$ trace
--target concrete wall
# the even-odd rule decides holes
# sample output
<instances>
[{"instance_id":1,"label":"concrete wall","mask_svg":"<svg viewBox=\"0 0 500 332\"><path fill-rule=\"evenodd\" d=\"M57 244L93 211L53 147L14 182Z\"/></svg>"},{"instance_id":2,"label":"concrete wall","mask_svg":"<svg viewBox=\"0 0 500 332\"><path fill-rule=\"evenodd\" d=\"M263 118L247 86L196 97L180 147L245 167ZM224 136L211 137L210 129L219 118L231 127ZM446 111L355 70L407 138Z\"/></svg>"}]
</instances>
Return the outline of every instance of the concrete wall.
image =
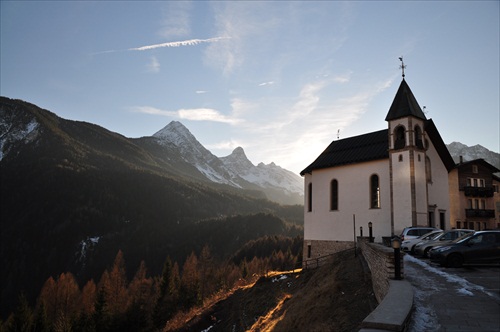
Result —
<instances>
[{"instance_id":1,"label":"concrete wall","mask_svg":"<svg viewBox=\"0 0 500 332\"><path fill-rule=\"evenodd\" d=\"M395 272L394 249L384 246L379 243L369 243L368 238L364 237L358 237L358 245L360 248L362 254L370 268L373 288L377 301L380 303L387 293L389 289L389 280L394 278ZM401 272L401 277L404 277L403 255L405 255L401 252L400 260Z\"/></svg>"}]
</instances>

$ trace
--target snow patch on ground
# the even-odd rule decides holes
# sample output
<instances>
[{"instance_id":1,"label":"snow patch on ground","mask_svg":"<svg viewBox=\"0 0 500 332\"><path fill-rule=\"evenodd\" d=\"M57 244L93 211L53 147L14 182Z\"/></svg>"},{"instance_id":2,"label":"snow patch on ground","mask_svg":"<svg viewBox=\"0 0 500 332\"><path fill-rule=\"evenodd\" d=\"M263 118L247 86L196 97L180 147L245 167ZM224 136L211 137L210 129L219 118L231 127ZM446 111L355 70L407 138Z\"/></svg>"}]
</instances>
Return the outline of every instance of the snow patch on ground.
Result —
<instances>
[{"instance_id":1,"label":"snow patch on ground","mask_svg":"<svg viewBox=\"0 0 500 332\"><path fill-rule=\"evenodd\" d=\"M405 278L410 279L418 279L418 282L411 282L414 286L414 311L412 315L412 322L409 328L409 332L430 331L437 331L440 327L436 314L432 305L429 300L430 296L440 289L433 279L417 272L414 267L406 263L405 268ZM406 254L404 260L409 260L414 258Z\"/></svg>"},{"instance_id":2,"label":"snow patch on ground","mask_svg":"<svg viewBox=\"0 0 500 332\"><path fill-rule=\"evenodd\" d=\"M462 295L473 296L473 290L480 291L484 293L489 294L482 286L477 285L473 284L462 278L458 276L452 275L433 267L426 263L410 255L406 255L405 259L419 265L429 272L436 274L444 278L449 282L458 284L459 288L457 288L457 292Z\"/></svg>"},{"instance_id":3,"label":"snow patch on ground","mask_svg":"<svg viewBox=\"0 0 500 332\"><path fill-rule=\"evenodd\" d=\"M272 279L273 284L275 282L278 282L286 279L289 277L286 275L281 275L277 277Z\"/></svg>"},{"instance_id":4,"label":"snow patch on ground","mask_svg":"<svg viewBox=\"0 0 500 332\"><path fill-rule=\"evenodd\" d=\"M85 262L88 250L90 250L94 248L98 243L101 237L97 236L90 237L90 236L84 240L80 241L79 245L79 249L76 253L75 255L77 260L78 261L85 265Z\"/></svg>"}]
</instances>

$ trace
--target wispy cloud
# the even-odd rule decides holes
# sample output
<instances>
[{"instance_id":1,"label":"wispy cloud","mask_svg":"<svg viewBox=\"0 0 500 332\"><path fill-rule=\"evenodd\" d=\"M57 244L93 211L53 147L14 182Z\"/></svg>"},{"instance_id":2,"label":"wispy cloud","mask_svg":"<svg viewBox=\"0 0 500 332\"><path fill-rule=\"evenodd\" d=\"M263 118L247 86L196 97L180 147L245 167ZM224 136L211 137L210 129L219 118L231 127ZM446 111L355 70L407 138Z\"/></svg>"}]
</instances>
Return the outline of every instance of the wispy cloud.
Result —
<instances>
[{"instance_id":1,"label":"wispy cloud","mask_svg":"<svg viewBox=\"0 0 500 332\"><path fill-rule=\"evenodd\" d=\"M131 108L133 112L171 117L181 119L195 121L207 121L225 123L233 125L238 124L244 120L237 118L225 115L216 110L208 108L180 109L176 111L172 111L164 110L148 106L140 106Z\"/></svg>"},{"instance_id":2,"label":"wispy cloud","mask_svg":"<svg viewBox=\"0 0 500 332\"><path fill-rule=\"evenodd\" d=\"M274 81L270 81L268 82L264 82L259 84L259 86L263 86L272 85L274 84Z\"/></svg>"},{"instance_id":3,"label":"wispy cloud","mask_svg":"<svg viewBox=\"0 0 500 332\"><path fill-rule=\"evenodd\" d=\"M160 64L158 60L154 55L152 58L151 56L151 61L148 65L148 71L151 72L156 73L160 71Z\"/></svg>"},{"instance_id":4,"label":"wispy cloud","mask_svg":"<svg viewBox=\"0 0 500 332\"><path fill-rule=\"evenodd\" d=\"M192 9L193 5L191 2L185 1L167 1L165 5L163 12L163 18L161 22L161 28L158 33L161 37L169 39L175 37L179 37L188 36L191 32L191 15L190 13Z\"/></svg>"},{"instance_id":5,"label":"wispy cloud","mask_svg":"<svg viewBox=\"0 0 500 332\"><path fill-rule=\"evenodd\" d=\"M209 91L202 90L198 90L194 92L197 94L204 94L208 92Z\"/></svg>"}]
</instances>

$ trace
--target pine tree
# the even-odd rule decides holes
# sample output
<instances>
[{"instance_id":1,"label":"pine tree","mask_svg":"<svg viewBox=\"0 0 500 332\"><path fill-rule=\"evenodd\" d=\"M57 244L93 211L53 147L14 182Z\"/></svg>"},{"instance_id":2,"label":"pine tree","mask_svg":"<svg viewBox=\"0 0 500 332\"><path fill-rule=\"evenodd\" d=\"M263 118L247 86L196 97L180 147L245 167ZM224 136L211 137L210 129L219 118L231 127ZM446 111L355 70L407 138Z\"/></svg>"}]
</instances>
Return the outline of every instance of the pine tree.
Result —
<instances>
[{"instance_id":1,"label":"pine tree","mask_svg":"<svg viewBox=\"0 0 500 332\"><path fill-rule=\"evenodd\" d=\"M179 273L179 268L176 262L172 267L172 261L168 256L163 267L162 276L159 282L159 291L153 312L153 318L155 326L159 328L163 327L167 320L171 318L178 308L177 309L177 304L179 297L180 278Z\"/></svg>"},{"instance_id":2,"label":"pine tree","mask_svg":"<svg viewBox=\"0 0 500 332\"><path fill-rule=\"evenodd\" d=\"M106 293L104 289L105 288L101 288L97 294L95 305L94 307L93 320L96 332L107 331L110 323L110 318L107 306L106 299Z\"/></svg>"},{"instance_id":3,"label":"pine tree","mask_svg":"<svg viewBox=\"0 0 500 332\"><path fill-rule=\"evenodd\" d=\"M184 308L190 308L193 306L200 304L201 300L200 287L200 280L198 270L198 260L196 254L192 252L183 265L181 281L180 302L183 304Z\"/></svg>"},{"instance_id":4,"label":"pine tree","mask_svg":"<svg viewBox=\"0 0 500 332\"><path fill-rule=\"evenodd\" d=\"M85 285L82 290L82 310L85 315L92 315L94 311L97 293L97 287L93 280L94 279L90 279Z\"/></svg>"},{"instance_id":5,"label":"pine tree","mask_svg":"<svg viewBox=\"0 0 500 332\"><path fill-rule=\"evenodd\" d=\"M127 306L127 283L124 258L122 251L119 250L115 259L111 270L108 274L108 278L104 279L103 285L105 292L107 305L110 315L114 316L125 313Z\"/></svg>"}]
</instances>

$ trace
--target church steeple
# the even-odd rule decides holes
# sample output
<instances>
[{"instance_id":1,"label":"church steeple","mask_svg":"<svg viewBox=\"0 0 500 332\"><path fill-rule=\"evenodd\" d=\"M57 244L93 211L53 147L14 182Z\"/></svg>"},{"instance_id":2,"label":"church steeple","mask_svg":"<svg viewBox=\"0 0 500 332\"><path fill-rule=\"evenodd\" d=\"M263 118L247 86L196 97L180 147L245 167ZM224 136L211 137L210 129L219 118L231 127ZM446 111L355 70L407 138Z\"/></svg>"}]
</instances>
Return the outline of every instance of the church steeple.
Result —
<instances>
[{"instance_id":1,"label":"church steeple","mask_svg":"<svg viewBox=\"0 0 500 332\"><path fill-rule=\"evenodd\" d=\"M413 116L426 121L426 118L411 90L403 77L403 79L401 83L394 99L385 120L390 121L409 116Z\"/></svg>"}]
</instances>

